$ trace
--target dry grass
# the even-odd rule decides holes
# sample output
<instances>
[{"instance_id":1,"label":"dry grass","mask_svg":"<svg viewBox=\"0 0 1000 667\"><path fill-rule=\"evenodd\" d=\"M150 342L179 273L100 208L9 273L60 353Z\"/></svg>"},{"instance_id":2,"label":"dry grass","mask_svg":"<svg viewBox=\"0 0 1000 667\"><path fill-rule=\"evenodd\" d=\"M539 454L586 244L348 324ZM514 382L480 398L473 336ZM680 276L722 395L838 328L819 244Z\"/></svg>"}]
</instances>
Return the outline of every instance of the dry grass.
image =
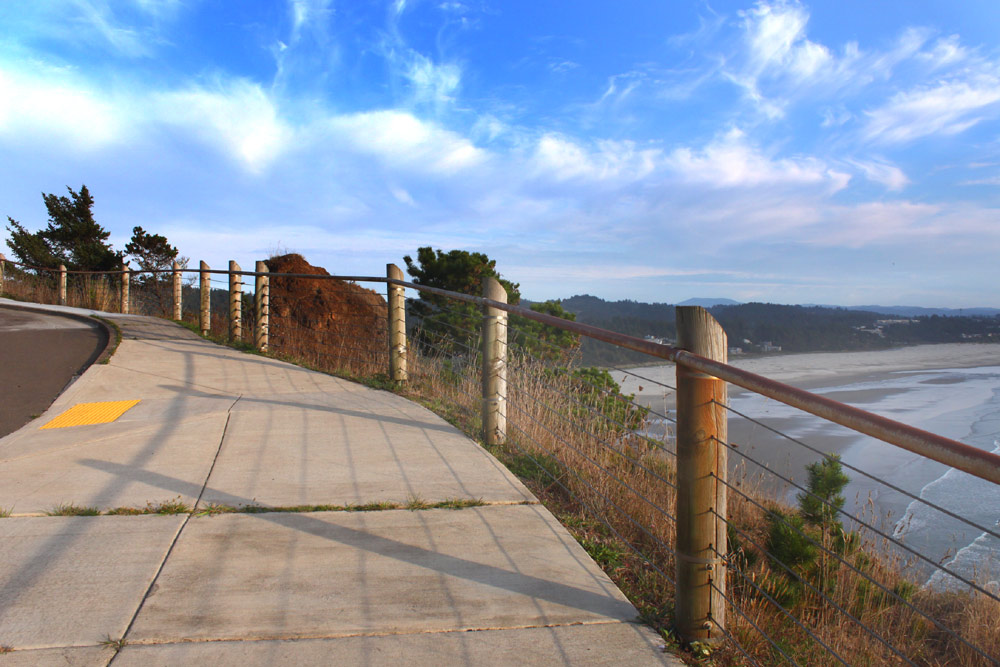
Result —
<instances>
[{"instance_id":1,"label":"dry grass","mask_svg":"<svg viewBox=\"0 0 1000 667\"><path fill-rule=\"evenodd\" d=\"M120 272L107 275L89 275L71 274L67 275L66 305L108 312L119 312L121 300L120 291ZM5 265L4 296L18 300L38 303L57 304L59 300L58 272L45 272L40 275L14 270L11 265Z\"/></svg>"}]
</instances>

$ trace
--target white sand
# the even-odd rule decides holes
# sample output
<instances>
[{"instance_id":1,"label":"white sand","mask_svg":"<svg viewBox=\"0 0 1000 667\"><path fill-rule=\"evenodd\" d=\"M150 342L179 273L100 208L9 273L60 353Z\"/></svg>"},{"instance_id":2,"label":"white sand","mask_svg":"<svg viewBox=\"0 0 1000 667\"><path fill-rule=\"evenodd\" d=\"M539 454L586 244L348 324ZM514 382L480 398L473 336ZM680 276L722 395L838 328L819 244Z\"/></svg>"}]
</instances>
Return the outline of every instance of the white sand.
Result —
<instances>
[{"instance_id":1,"label":"white sand","mask_svg":"<svg viewBox=\"0 0 1000 667\"><path fill-rule=\"evenodd\" d=\"M892 372L952 368L967 368L1000 365L1000 344L957 344L922 345L882 351L792 354L742 359L737 357L732 360L733 365L775 380L791 384L809 384L815 386L819 383L828 386L847 383L841 380L845 377L876 375Z\"/></svg>"},{"instance_id":2,"label":"white sand","mask_svg":"<svg viewBox=\"0 0 1000 667\"><path fill-rule=\"evenodd\" d=\"M803 388L829 387L857 382L864 378L882 375L893 372L953 368L967 368L1000 365L1000 344L955 344L924 345L877 351L785 354L745 358L736 356L729 360L732 365L777 381ZM617 371L612 373L625 393L633 393L640 397L663 396L664 388L648 380L675 386L674 365L664 365L629 369L647 380Z\"/></svg>"}]
</instances>

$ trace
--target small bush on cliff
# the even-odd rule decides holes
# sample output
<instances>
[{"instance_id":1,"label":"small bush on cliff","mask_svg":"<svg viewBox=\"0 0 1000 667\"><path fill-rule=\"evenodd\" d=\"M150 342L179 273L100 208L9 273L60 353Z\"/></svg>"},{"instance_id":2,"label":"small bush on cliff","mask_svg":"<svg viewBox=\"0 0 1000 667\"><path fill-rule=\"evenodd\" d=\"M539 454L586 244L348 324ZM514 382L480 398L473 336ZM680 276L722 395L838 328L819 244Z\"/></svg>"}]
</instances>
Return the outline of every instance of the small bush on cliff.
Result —
<instances>
[{"instance_id":1,"label":"small bush on cliff","mask_svg":"<svg viewBox=\"0 0 1000 667\"><path fill-rule=\"evenodd\" d=\"M838 516L845 502L842 492L849 480L843 470L838 456L834 455L807 466L808 478L807 490L797 496L799 508L795 514L773 510L767 514L768 532L765 547L773 558L769 560L772 570L784 576L788 581L771 592L782 593L783 603L794 605L799 601L802 591L799 580L807 581L821 591L826 591L838 561L829 552L842 554L857 547L857 535L845 533Z\"/></svg>"}]
</instances>

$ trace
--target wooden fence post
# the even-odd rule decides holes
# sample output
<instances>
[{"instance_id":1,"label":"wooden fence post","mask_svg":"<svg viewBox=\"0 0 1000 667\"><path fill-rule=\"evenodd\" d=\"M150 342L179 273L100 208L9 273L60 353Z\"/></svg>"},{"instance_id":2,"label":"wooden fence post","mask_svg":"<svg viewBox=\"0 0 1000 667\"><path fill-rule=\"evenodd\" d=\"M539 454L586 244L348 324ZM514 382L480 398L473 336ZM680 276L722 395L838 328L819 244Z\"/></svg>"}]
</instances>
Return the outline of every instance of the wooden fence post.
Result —
<instances>
[{"instance_id":1,"label":"wooden fence post","mask_svg":"<svg viewBox=\"0 0 1000 667\"><path fill-rule=\"evenodd\" d=\"M677 364L677 500L675 621L678 634L686 641L714 642L722 638L721 628L725 628L725 600L727 537L726 523L720 517L727 517L727 487L718 480L727 481L727 448L722 444L727 442L727 389L724 381ZM709 359L727 362L727 339L721 325L702 307L676 307L676 322L679 347Z\"/></svg>"},{"instance_id":2,"label":"wooden fence post","mask_svg":"<svg viewBox=\"0 0 1000 667\"><path fill-rule=\"evenodd\" d=\"M406 306L404 288L391 284L387 284L388 326L388 340L390 356L390 379L397 382L405 382L408 376L407 371ZM397 280L404 281L404 275L400 268L391 263L387 265L387 278Z\"/></svg>"},{"instance_id":3,"label":"wooden fence post","mask_svg":"<svg viewBox=\"0 0 1000 667\"><path fill-rule=\"evenodd\" d=\"M242 276L236 273L242 270L236 261L230 259L229 264L229 284L230 318L229 329L230 339L239 341L242 337Z\"/></svg>"},{"instance_id":4,"label":"wooden fence post","mask_svg":"<svg viewBox=\"0 0 1000 667\"><path fill-rule=\"evenodd\" d=\"M59 267L59 304L63 306L67 305L67 271L66 266L61 264Z\"/></svg>"},{"instance_id":5,"label":"wooden fence post","mask_svg":"<svg viewBox=\"0 0 1000 667\"><path fill-rule=\"evenodd\" d=\"M268 268L264 261L257 261L255 269L256 274L255 281L255 326L254 339L256 350L266 352L269 346L269 277L267 276Z\"/></svg>"},{"instance_id":6,"label":"wooden fence post","mask_svg":"<svg viewBox=\"0 0 1000 667\"><path fill-rule=\"evenodd\" d=\"M120 314L129 314L130 296L130 271L127 263L122 265L120 293Z\"/></svg>"},{"instance_id":7,"label":"wooden fence post","mask_svg":"<svg viewBox=\"0 0 1000 667\"><path fill-rule=\"evenodd\" d=\"M176 322L182 320L182 277L179 263L175 261L172 266L173 271L172 276L173 302L173 318Z\"/></svg>"},{"instance_id":8,"label":"wooden fence post","mask_svg":"<svg viewBox=\"0 0 1000 667\"><path fill-rule=\"evenodd\" d=\"M210 302L210 292L211 288L210 281L209 265L204 261L200 261L200 328L202 335L206 335L210 332L211 328L210 315L211 317Z\"/></svg>"},{"instance_id":9,"label":"wooden fence post","mask_svg":"<svg viewBox=\"0 0 1000 667\"><path fill-rule=\"evenodd\" d=\"M503 444L505 439L507 410L506 399L507 385L506 381L507 349L507 312L490 306L485 306L482 328L482 410L483 436L485 444L491 446ZM490 300L507 303L508 296L503 286L493 276L485 279L483 296Z\"/></svg>"}]
</instances>

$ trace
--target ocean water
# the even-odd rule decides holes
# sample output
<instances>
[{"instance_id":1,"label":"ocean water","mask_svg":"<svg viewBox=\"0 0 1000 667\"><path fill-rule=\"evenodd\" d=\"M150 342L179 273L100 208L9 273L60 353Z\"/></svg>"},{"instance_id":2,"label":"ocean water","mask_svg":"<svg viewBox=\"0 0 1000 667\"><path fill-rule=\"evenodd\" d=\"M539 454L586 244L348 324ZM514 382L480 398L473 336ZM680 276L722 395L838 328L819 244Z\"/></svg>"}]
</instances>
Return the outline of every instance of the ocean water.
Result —
<instances>
[{"instance_id":1,"label":"ocean water","mask_svg":"<svg viewBox=\"0 0 1000 667\"><path fill-rule=\"evenodd\" d=\"M964 583L933 566L934 562L995 591L1000 587L1000 540L983 529L1000 534L1000 485L988 482L760 396L745 391L730 397L732 407L824 452L839 452L844 462L869 474L871 478L847 469L850 481L845 491L845 509L924 555L931 563L896 548L896 552L911 560L912 574L934 589L963 589ZM987 451L1000 452L1000 366L975 368L891 372L876 380L822 387L811 391ZM730 420L730 439L759 461L762 454L771 460L760 462L803 486L806 478L805 464L821 457L734 415ZM774 487L794 505L798 490L779 483ZM644 396L645 402L658 411L668 408L663 399ZM977 525L973 527L921 501L928 501ZM624 390L631 393L644 381L625 379ZM652 367L636 371L652 378ZM746 465L747 471L760 473L756 465ZM889 487L884 482L910 493L914 498ZM731 464L741 457L730 455Z\"/></svg>"},{"instance_id":2,"label":"ocean water","mask_svg":"<svg viewBox=\"0 0 1000 667\"><path fill-rule=\"evenodd\" d=\"M960 575L996 589L1000 580L1000 540L982 529L1000 534L1000 486L859 434L841 453L843 461L915 495L916 500L854 472L846 493L848 509L874 519L896 538L935 562ZM878 381L814 390L847 403L852 393L866 398L856 406L982 449L1000 454L1000 366L893 373ZM965 587L959 580L917 558L912 569L935 589L959 589ZM972 527L940 510L946 510L977 525Z\"/></svg>"}]
</instances>

